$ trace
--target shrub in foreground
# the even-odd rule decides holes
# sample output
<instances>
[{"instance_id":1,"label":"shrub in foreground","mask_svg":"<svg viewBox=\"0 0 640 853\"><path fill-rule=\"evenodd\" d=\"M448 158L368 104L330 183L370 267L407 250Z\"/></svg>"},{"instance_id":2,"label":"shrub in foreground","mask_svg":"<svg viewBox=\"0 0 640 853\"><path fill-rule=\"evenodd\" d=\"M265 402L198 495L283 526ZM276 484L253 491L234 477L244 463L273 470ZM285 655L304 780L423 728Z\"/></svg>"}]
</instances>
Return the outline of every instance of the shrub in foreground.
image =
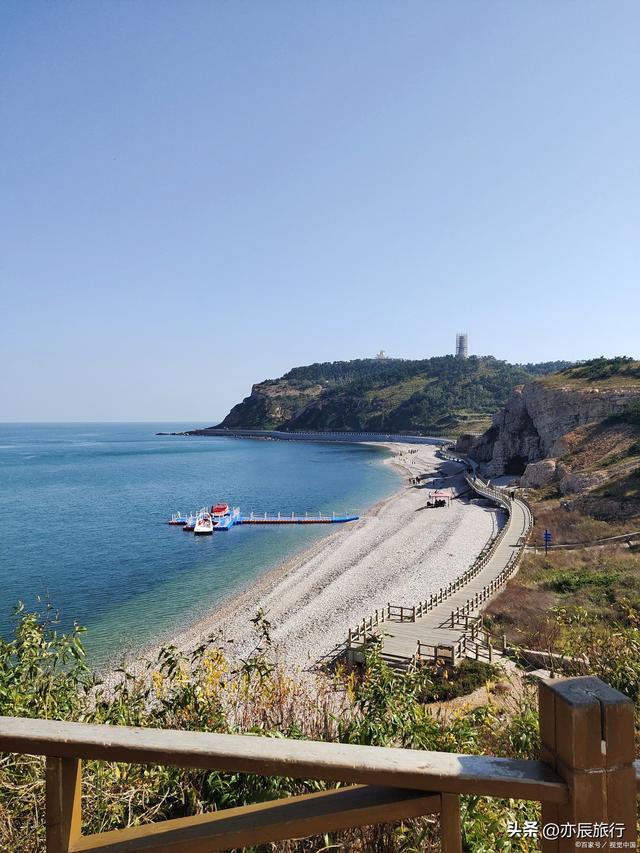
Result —
<instances>
[{"instance_id":1,"label":"shrub in foreground","mask_svg":"<svg viewBox=\"0 0 640 853\"><path fill-rule=\"evenodd\" d=\"M82 628L77 626L68 634L59 634L51 610L43 616L18 610L13 638L0 641L0 714L103 723L296 738L533 758L537 751L537 723L534 697L526 695L505 711L489 705L438 717L423 701L435 685L432 671L425 669L406 675L389 670L374 646L363 674L340 672L312 679L285 672L271 663L269 624L260 612L256 618L257 642L252 654L236 665L229 661L214 638L186 655L169 645L135 671L122 668L105 684L85 663ZM245 774L87 761L83 770L84 831L96 832L322 789L325 783ZM44 848L44 761L30 756L7 755L0 758L0 850L15 853L36 853ZM360 851L364 853L406 853L439 849L437 818L425 818L400 824L373 827L259 848L276 851ZM464 847L477 853L527 849L522 839L507 839L507 820L536 819L535 804L468 797L462 803Z\"/></svg>"}]
</instances>

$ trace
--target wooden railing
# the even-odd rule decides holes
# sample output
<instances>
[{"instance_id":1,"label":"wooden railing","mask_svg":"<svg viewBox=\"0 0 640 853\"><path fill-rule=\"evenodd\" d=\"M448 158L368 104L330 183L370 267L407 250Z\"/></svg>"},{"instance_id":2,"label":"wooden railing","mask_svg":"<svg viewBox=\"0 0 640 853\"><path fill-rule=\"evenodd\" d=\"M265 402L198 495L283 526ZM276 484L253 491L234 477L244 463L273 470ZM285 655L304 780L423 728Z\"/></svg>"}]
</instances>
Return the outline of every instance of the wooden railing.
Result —
<instances>
[{"instance_id":1,"label":"wooden railing","mask_svg":"<svg viewBox=\"0 0 640 853\"><path fill-rule=\"evenodd\" d=\"M453 643L447 644L432 644L426 643L420 640L416 640L416 650L410 666L419 666L426 663L444 663L453 666L462 657L466 655L466 638L462 637L461 639Z\"/></svg>"},{"instance_id":2,"label":"wooden railing","mask_svg":"<svg viewBox=\"0 0 640 853\"><path fill-rule=\"evenodd\" d=\"M520 553L514 553L505 567L478 592L468 598L462 606L458 606L455 611L451 611L451 617L450 621L451 627L464 624L465 628L470 624L465 617L477 610L496 592L502 587L515 571L520 557Z\"/></svg>"},{"instance_id":3,"label":"wooden railing","mask_svg":"<svg viewBox=\"0 0 640 853\"><path fill-rule=\"evenodd\" d=\"M426 614L441 604L463 587L485 567L505 535L505 526L496 536L491 538L483 551L472 565L460 576L445 587L441 587L436 593L430 594L428 599L421 600L414 606L394 605L388 603L363 620L354 627L348 629L347 648L351 648L353 643L362 642L374 627L378 626L393 618L399 618L399 621L414 621Z\"/></svg>"},{"instance_id":4,"label":"wooden railing","mask_svg":"<svg viewBox=\"0 0 640 853\"><path fill-rule=\"evenodd\" d=\"M441 849L446 853L461 853L460 794L541 801L543 824L574 825L604 822L625 827L616 838L630 848L636 840L636 770L634 766L634 706L627 698L594 677L542 681L539 690L541 760L526 760L250 736L134 728L32 719L0 717L0 752L46 756L46 852L55 853L207 853L322 834L375 823L386 823L429 814L440 814ZM176 766L323 781L347 785L315 793L90 835L83 835L81 807L81 760L93 760ZM575 849L575 837L541 842L544 853L559 853Z\"/></svg>"},{"instance_id":5,"label":"wooden railing","mask_svg":"<svg viewBox=\"0 0 640 853\"><path fill-rule=\"evenodd\" d=\"M471 629L470 636L466 634L456 643L446 646L434 646L417 641L417 647L412 664L417 665L429 660L441 660L455 664L459 659L475 652L475 658L479 659L480 647L475 634L482 622L481 614L472 619L471 614L477 610L503 586L516 570L526 545L527 539L533 525L533 516L528 502L520 501L525 507L525 520L518 546L502 570L461 606L452 611L450 621L451 628L463 625L466 631ZM492 486L474 473L466 472L465 478L472 489L502 504L511 516L513 501L505 490ZM477 574L486 564L502 540L507 529L506 524L486 557L479 560L472 568L473 575ZM486 638L488 659L492 662L493 650L492 641L488 634ZM506 640L504 635L498 648L504 654L506 650ZM442 455L455 461L462 461L444 453ZM473 471L478 472L475 465Z\"/></svg>"},{"instance_id":6,"label":"wooden railing","mask_svg":"<svg viewBox=\"0 0 640 853\"><path fill-rule=\"evenodd\" d=\"M548 544L546 547L548 550L579 549L592 547L596 547L602 545L616 545L624 543L631 545L636 544L636 540L640 539L640 531L632 531L632 532L621 534L614 536L579 542ZM544 544L534 544L527 544L527 549L536 552L545 548Z\"/></svg>"},{"instance_id":7,"label":"wooden railing","mask_svg":"<svg viewBox=\"0 0 640 853\"><path fill-rule=\"evenodd\" d=\"M416 608L412 606L409 607L401 605L392 605L388 602L387 607L387 618L390 619L396 618L401 622L408 621L415 622L416 614Z\"/></svg>"}]
</instances>

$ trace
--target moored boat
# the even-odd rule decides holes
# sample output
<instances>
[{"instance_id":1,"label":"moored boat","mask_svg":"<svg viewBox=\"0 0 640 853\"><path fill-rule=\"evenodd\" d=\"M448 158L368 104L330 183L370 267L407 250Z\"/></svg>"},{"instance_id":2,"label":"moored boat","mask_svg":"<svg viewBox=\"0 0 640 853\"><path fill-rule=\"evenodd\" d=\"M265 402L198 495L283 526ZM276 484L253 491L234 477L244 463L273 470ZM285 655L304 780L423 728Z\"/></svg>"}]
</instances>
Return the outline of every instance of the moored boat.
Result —
<instances>
[{"instance_id":1,"label":"moored boat","mask_svg":"<svg viewBox=\"0 0 640 853\"><path fill-rule=\"evenodd\" d=\"M209 535L213 533L213 529L214 523L211 514L208 512L200 512L196 519L193 532L197 535Z\"/></svg>"},{"instance_id":2,"label":"moored boat","mask_svg":"<svg viewBox=\"0 0 640 853\"><path fill-rule=\"evenodd\" d=\"M211 507L211 514L214 518L218 518L223 517L230 514L229 505L223 502L220 502Z\"/></svg>"},{"instance_id":3,"label":"moored boat","mask_svg":"<svg viewBox=\"0 0 640 853\"><path fill-rule=\"evenodd\" d=\"M183 531L188 532L193 532L195 525L196 521L196 517L194 514L190 514L183 527Z\"/></svg>"}]
</instances>

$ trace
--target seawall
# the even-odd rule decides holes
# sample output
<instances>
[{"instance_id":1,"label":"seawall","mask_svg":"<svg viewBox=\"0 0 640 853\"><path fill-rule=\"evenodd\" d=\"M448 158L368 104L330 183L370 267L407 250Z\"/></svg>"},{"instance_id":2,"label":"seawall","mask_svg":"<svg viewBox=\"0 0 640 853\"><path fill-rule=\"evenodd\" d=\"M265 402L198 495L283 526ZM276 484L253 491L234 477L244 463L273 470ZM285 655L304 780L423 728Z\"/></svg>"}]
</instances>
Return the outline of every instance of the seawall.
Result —
<instances>
[{"instance_id":1,"label":"seawall","mask_svg":"<svg viewBox=\"0 0 640 853\"><path fill-rule=\"evenodd\" d=\"M208 428L180 433L180 435L201 436L213 436L299 441L344 442L352 443L356 442L395 442L419 444L426 444L447 445L453 442L451 438L381 433L347 432L293 432L243 429L235 430L215 428Z\"/></svg>"}]
</instances>

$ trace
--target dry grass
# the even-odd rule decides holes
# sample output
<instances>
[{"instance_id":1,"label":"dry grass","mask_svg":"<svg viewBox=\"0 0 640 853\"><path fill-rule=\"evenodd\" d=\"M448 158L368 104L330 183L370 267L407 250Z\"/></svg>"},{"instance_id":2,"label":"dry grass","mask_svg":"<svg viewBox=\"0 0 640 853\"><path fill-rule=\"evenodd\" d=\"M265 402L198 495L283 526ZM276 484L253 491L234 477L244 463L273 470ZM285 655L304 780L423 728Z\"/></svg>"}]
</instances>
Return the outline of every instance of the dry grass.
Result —
<instances>
[{"instance_id":1,"label":"dry grass","mask_svg":"<svg viewBox=\"0 0 640 853\"><path fill-rule=\"evenodd\" d=\"M640 610L640 551L625 546L550 552L526 555L519 573L491 603L486 611L486 621L496 632L505 633L509 642L525 647L546 650L552 647L557 633L557 620L553 608L583 608L593 622L608 623L614 621L622 625L635 624L635 611Z\"/></svg>"},{"instance_id":2,"label":"dry grass","mask_svg":"<svg viewBox=\"0 0 640 853\"><path fill-rule=\"evenodd\" d=\"M544 532L547 528L553 535L553 544L574 544L587 543L596 540L621 535L640 530L640 517L633 516L627 520L621 520L615 523L595 518L576 509L569 509L561 505L556 501L548 501L534 506L535 524L531 536L530 543L538 547L544 547Z\"/></svg>"},{"instance_id":3,"label":"dry grass","mask_svg":"<svg viewBox=\"0 0 640 853\"><path fill-rule=\"evenodd\" d=\"M634 460L627 457L630 448L637 440L640 435L640 430L637 425L631 423L603 421L581 427L563 437L569 451L561 457L562 463L571 469L584 471L597 470L610 465L612 461L627 462L634 464Z\"/></svg>"}]
</instances>

